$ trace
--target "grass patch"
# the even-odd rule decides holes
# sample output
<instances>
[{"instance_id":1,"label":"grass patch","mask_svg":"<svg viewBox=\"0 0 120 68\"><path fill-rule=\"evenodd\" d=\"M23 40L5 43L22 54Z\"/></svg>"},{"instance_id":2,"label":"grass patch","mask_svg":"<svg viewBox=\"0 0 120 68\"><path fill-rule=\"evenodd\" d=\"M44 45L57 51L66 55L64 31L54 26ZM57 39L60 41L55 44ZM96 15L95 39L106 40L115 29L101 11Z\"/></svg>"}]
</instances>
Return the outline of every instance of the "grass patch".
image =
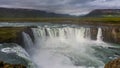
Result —
<instances>
[{"instance_id":1,"label":"grass patch","mask_svg":"<svg viewBox=\"0 0 120 68\"><path fill-rule=\"evenodd\" d=\"M26 28L20 27L1 27L0 30L0 42L9 42L13 41L16 42L17 40L18 35Z\"/></svg>"},{"instance_id":2,"label":"grass patch","mask_svg":"<svg viewBox=\"0 0 120 68\"><path fill-rule=\"evenodd\" d=\"M101 17L103 18L97 17L85 17L81 18L0 18L0 21L3 22L3 21L8 22L28 22L26 21L31 22L68 22L70 21L75 22L87 22L85 21L92 22L120 22L120 17Z\"/></svg>"},{"instance_id":3,"label":"grass patch","mask_svg":"<svg viewBox=\"0 0 120 68\"><path fill-rule=\"evenodd\" d=\"M65 24L76 24L91 25L115 25L120 26L120 17L82 17L78 18L0 18L0 21L3 22L35 22L42 23L40 22L44 23L42 22L46 23L47 22L51 23L55 24L53 23L62 24L60 23Z\"/></svg>"}]
</instances>

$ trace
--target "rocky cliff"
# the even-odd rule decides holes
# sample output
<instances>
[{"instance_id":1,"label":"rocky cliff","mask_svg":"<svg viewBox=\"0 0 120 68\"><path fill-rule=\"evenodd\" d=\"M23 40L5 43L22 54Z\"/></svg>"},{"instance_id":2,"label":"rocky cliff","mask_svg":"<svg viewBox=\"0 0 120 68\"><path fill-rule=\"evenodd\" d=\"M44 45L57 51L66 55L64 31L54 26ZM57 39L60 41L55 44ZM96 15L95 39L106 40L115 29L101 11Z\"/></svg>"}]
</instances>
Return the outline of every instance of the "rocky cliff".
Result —
<instances>
[{"instance_id":1,"label":"rocky cliff","mask_svg":"<svg viewBox=\"0 0 120 68\"><path fill-rule=\"evenodd\" d=\"M112 61L110 61L110 62L106 64L104 68L120 68L120 58L119 58L117 59L116 59Z\"/></svg>"},{"instance_id":2,"label":"rocky cliff","mask_svg":"<svg viewBox=\"0 0 120 68\"><path fill-rule=\"evenodd\" d=\"M116 43L120 44L120 28L118 27L101 27L102 29L103 41L112 43ZM96 36L97 36L98 29L94 27L95 28L91 28L91 38L94 40L96 40Z\"/></svg>"}]
</instances>

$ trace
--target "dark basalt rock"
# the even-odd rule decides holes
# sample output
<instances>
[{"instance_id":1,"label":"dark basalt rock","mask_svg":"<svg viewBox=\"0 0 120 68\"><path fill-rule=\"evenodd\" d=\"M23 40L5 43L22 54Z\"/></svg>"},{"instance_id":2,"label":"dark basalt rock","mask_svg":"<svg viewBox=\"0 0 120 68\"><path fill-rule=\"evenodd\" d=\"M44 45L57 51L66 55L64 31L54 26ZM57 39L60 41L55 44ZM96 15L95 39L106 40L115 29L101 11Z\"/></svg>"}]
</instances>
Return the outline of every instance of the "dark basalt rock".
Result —
<instances>
[{"instance_id":1,"label":"dark basalt rock","mask_svg":"<svg viewBox=\"0 0 120 68\"><path fill-rule=\"evenodd\" d=\"M114 27L110 27L112 28L103 28L102 32L103 30L103 41L107 42L116 43L120 44L120 28Z\"/></svg>"},{"instance_id":2,"label":"dark basalt rock","mask_svg":"<svg viewBox=\"0 0 120 68\"><path fill-rule=\"evenodd\" d=\"M102 28L101 26L103 39L104 42L115 43L120 44L120 28L118 27L104 27ZM97 27L94 27L90 29L91 31L91 38L92 40L96 40L97 38L96 39L97 35L98 29Z\"/></svg>"},{"instance_id":3,"label":"dark basalt rock","mask_svg":"<svg viewBox=\"0 0 120 68\"><path fill-rule=\"evenodd\" d=\"M97 36L98 28L93 27L93 28L90 29L91 34L91 38L92 40L96 40L97 38L96 39Z\"/></svg>"}]
</instances>

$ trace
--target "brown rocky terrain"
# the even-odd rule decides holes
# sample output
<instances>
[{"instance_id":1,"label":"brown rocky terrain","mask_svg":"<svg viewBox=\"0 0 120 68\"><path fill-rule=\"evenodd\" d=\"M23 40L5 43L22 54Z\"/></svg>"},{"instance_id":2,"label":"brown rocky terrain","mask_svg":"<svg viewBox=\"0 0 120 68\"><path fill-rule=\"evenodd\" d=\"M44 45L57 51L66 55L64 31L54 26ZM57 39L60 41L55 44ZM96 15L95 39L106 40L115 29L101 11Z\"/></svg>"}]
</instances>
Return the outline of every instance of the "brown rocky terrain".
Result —
<instances>
[{"instance_id":1,"label":"brown rocky terrain","mask_svg":"<svg viewBox=\"0 0 120 68\"><path fill-rule=\"evenodd\" d=\"M120 68L120 58L118 59L114 59L116 60L110 61L110 62L106 64L104 68Z\"/></svg>"},{"instance_id":2,"label":"brown rocky terrain","mask_svg":"<svg viewBox=\"0 0 120 68\"><path fill-rule=\"evenodd\" d=\"M116 43L120 44L120 28L118 27L103 27L102 29L103 41L107 42ZM91 28L91 38L94 40L96 40L97 33L98 29L96 28Z\"/></svg>"},{"instance_id":3,"label":"brown rocky terrain","mask_svg":"<svg viewBox=\"0 0 120 68\"><path fill-rule=\"evenodd\" d=\"M21 64L12 64L6 63L2 61L0 61L0 68L27 68L27 67Z\"/></svg>"}]
</instances>

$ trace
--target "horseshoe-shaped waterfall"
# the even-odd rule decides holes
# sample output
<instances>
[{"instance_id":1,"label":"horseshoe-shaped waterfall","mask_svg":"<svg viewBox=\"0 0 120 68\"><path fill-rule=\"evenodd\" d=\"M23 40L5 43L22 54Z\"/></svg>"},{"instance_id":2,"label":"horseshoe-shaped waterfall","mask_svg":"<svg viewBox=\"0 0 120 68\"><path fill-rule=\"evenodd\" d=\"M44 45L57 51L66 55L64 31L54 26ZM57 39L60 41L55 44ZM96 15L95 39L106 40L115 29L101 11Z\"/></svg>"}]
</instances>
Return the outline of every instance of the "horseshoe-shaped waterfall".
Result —
<instances>
[{"instance_id":1,"label":"horseshoe-shaped waterfall","mask_svg":"<svg viewBox=\"0 0 120 68\"><path fill-rule=\"evenodd\" d=\"M117 57L116 52L118 53L119 52L113 49L110 49L110 47L115 47L110 44L103 41L102 40L103 36L102 35L102 28L98 27L98 32L96 38L98 39L94 40L91 40L91 34L90 27L72 26L61 26L63 25L55 26L51 26L46 25L42 26L38 26L37 28L32 28L33 33L35 38L32 42L30 37L27 33L23 33L25 43L27 48L26 49L31 53L31 57L33 61L34 62L35 62L38 68L104 68L104 64L110 60Z\"/></svg>"}]
</instances>

